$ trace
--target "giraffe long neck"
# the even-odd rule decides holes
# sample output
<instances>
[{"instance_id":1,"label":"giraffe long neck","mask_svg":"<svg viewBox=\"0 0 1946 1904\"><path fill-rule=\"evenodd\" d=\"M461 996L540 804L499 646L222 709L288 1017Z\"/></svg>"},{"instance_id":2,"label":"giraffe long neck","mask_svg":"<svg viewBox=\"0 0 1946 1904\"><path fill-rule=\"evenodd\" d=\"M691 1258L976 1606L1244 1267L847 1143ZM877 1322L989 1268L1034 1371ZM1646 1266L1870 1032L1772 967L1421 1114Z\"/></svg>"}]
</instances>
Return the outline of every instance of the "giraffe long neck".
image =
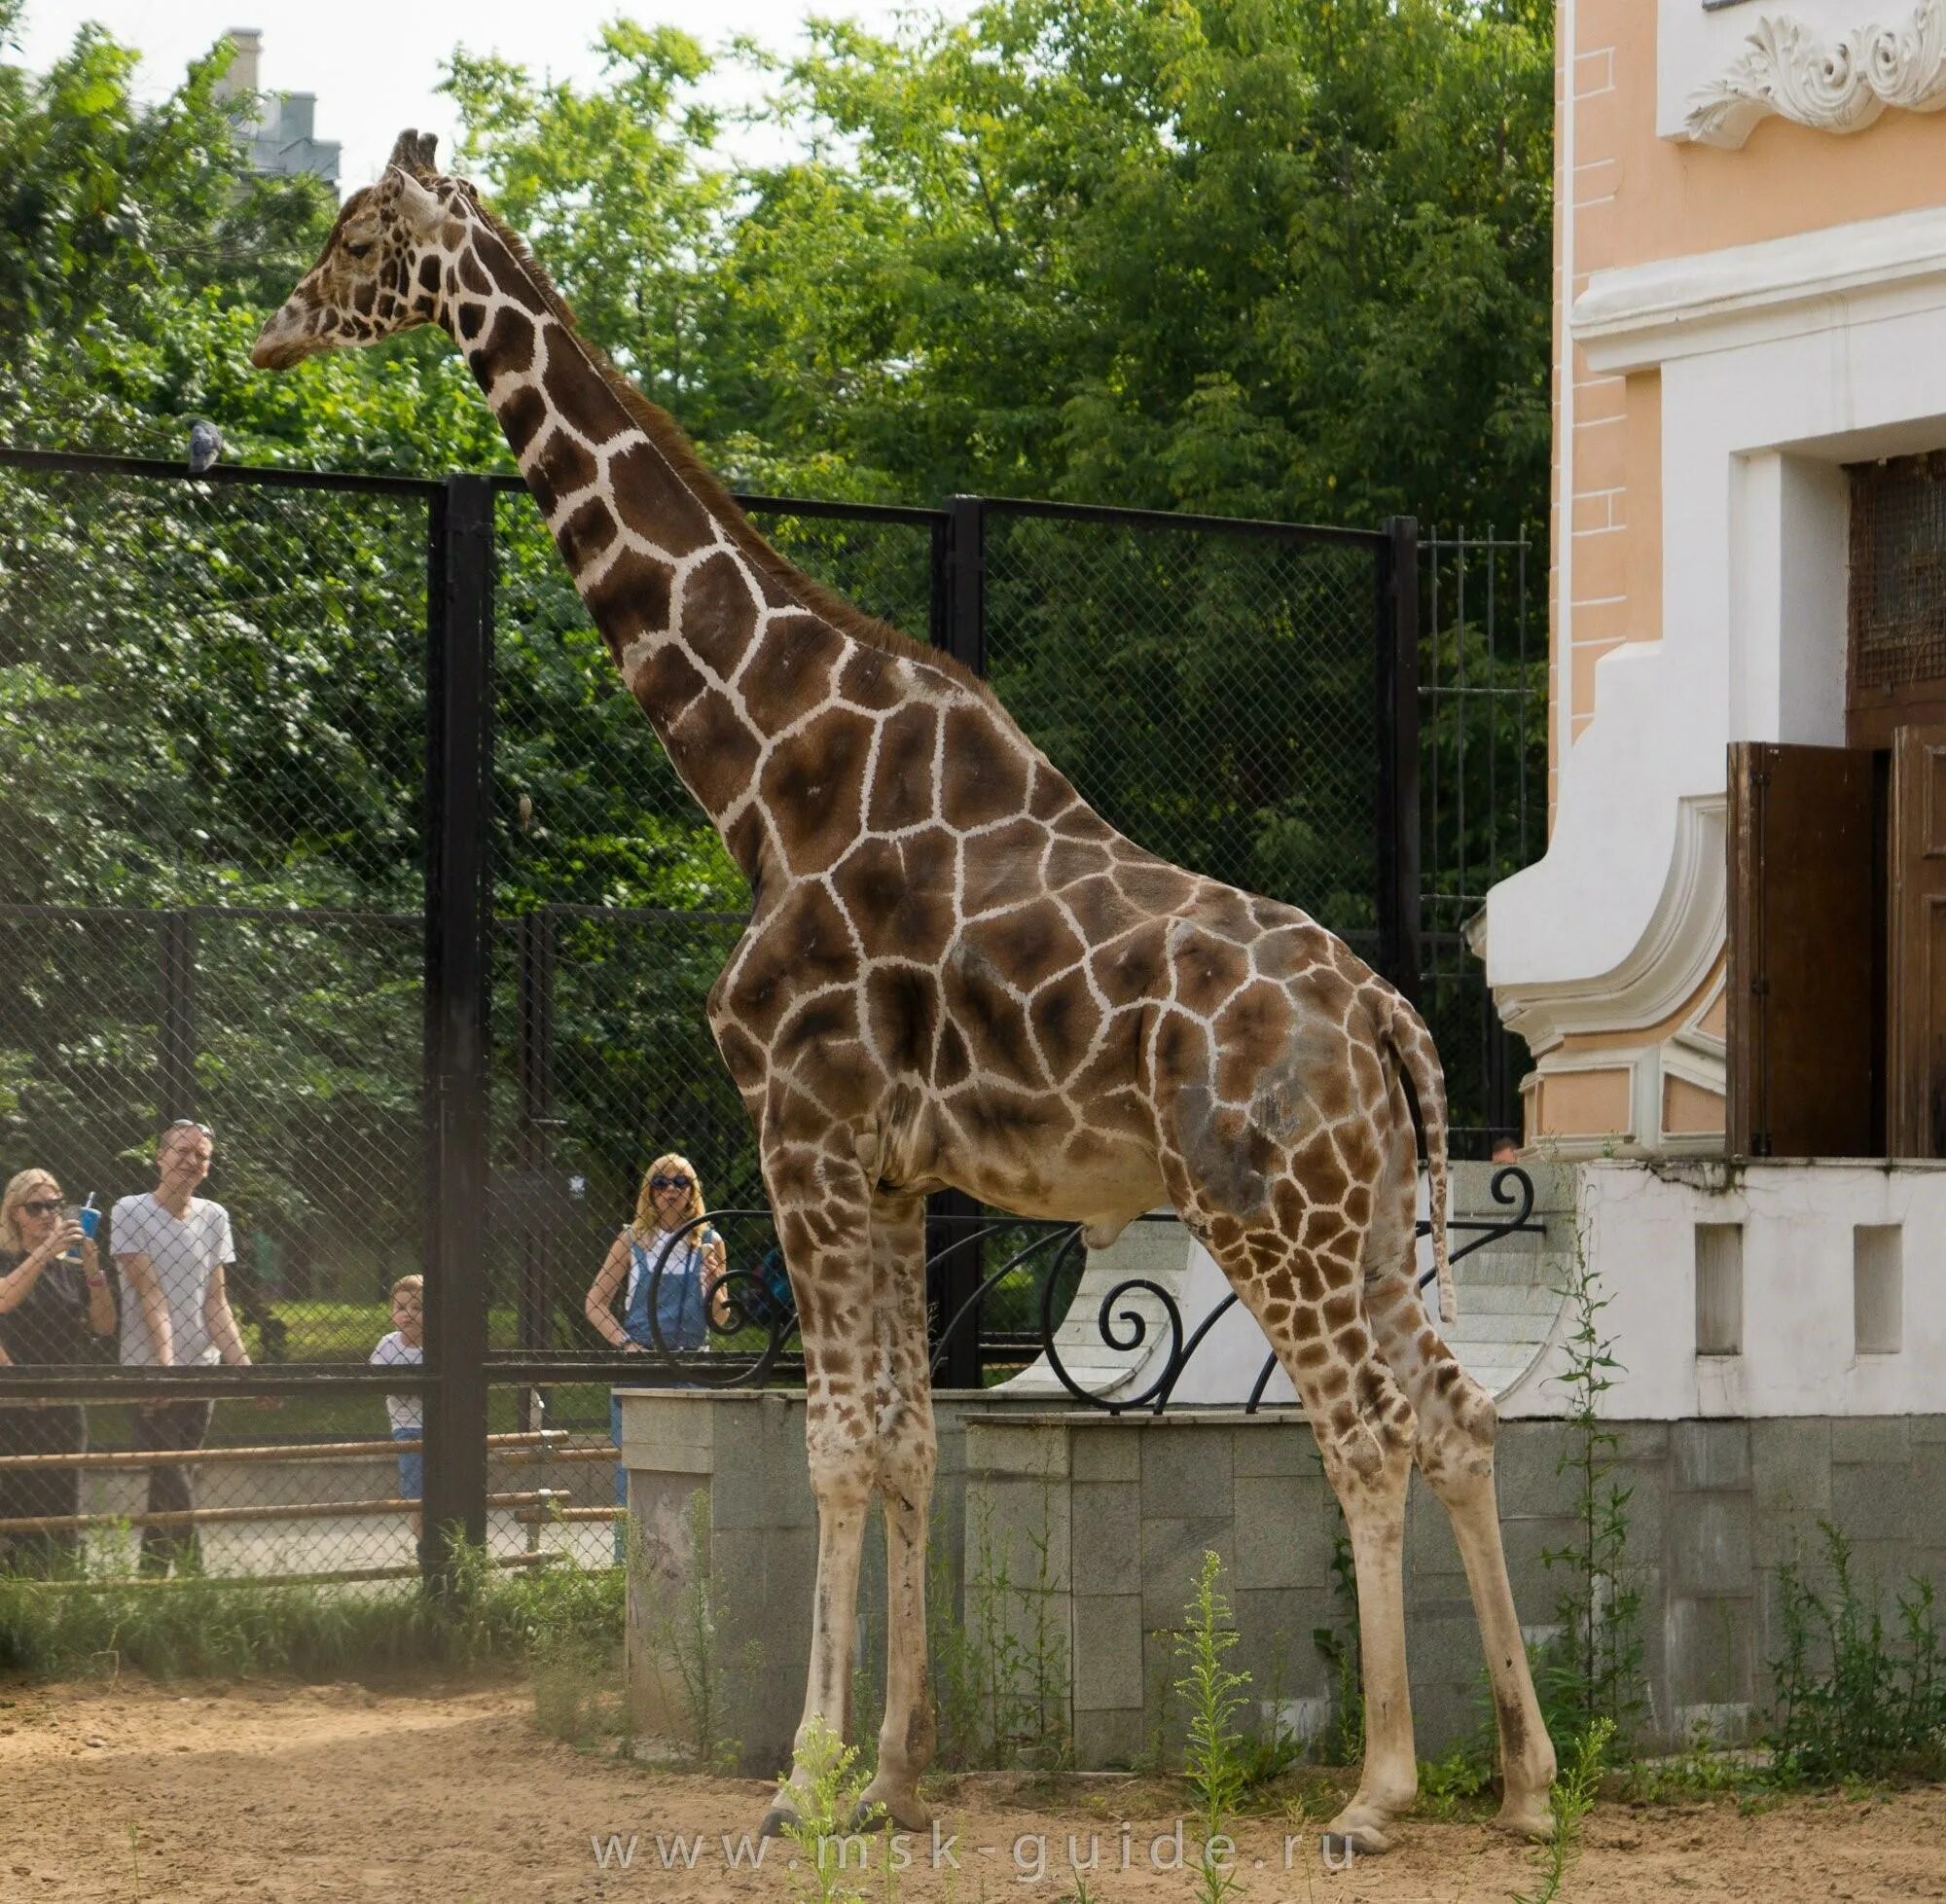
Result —
<instances>
[{"instance_id":1,"label":"giraffe long neck","mask_svg":"<svg viewBox=\"0 0 1946 1904\"><path fill-rule=\"evenodd\" d=\"M737 525L707 508L515 256L490 229L480 227L448 274L447 323L495 413L590 614L681 776L752 879L766 831L759 787L780 733L806 708L823 700L856 644L798 604L751 557Z\"/></svg>"}]
</instances>

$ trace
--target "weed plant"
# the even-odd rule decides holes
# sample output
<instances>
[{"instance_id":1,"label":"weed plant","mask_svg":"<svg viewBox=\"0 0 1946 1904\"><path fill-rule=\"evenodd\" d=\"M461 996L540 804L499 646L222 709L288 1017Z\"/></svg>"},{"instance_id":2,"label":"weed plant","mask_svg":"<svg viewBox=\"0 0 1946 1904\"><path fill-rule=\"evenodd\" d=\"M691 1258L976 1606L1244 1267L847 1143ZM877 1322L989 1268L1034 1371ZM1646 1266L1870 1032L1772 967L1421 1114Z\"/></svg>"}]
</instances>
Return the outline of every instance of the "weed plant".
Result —
<instances>
[{"instance_id":1,"label":"weed plant","mask_svg":"<svg viewBox=\"0 0 1946 1904\"><path fill-rule=\"evenodd\" d=\"M1532 1892L1514 1893L1513 1904L1552 1904L1580 1851L1580 1825L1595 1804L1604 1767L1605 1753L1615 1734L1614 1722L1605 1716L1595 1717L1575 1738L1549 1797L1555 1826L1551 1840L1539 1849L1540 1882Z\"/></svg>"},{"instance_id":2,"label":"weed plant","mask_svg":"<svg viewBox=\"0 0 1946 1904\"><path fill-rule=\"evenodd\" d=\"M1820 1523L1832 1584L1827 1598L1811 1589L1792 1563L1778 1570L1784 1653L1773 1665L1777 1693L1775 1726L1769 1738L1773 1775L1779 1781L1813 1784L1911 1775L1934 1779L1946 1774L1946 1668L1930 1581L1916 1580L1896 1599L1898 1638L1890 1640L1876 1593L1867 1598L1854 1581L1851 1545L1835 1525Z\"/></svg>"},{"instance_id":3,"label":"weed plant","mask_svg":"<svg viewBox=\"0 0 1946 1904\"><path fill-rule=\"evenodd\" d=\"M929 1599L942 1762L959 1769L1062 1769L1072 1755L1067 1720L1068 1648L1057 1612L1063 1597L1056 1593L1046 1496L1040 1529L1027 1531L1030 1568L1017 1578L1010 1544L995 1538L989 1507L982 1501L970 1531L962 1623L950 1620L950 1600L935 1593Z\"/></svg>"},{"instance_id":4,"label":"weed plant","mask_svg":"<svg viewBox=\"0 0 1946 1904\"><path fill-rule=\"evenodd\" d=\"M1240 1883L1234 1867L1224 1868L1212 1854L1213 1842L1223 1835L1250 1786L1243 1737L1236 1723L1250 1677L1228 1667L1225 1657L1241 1638L1219 1588L1221 1563L1215 1552L1206 1552L1175 1652L1184 1671L1173 1687L1189 1711L1183 1774L1198 1814L1202 1850L1195 1876L1195 1892L1203 1904L1219 1904Z\"/></svg>"},{"instance_id":5,"label":"weed plant","mask_svg":"<svg viewBox=\"0 0 1946 1904\"><path fill-rule=\"evenodd\" d=\"M1349 1532L1341 1526L1335 1535L1330 1568L1334 1593L1344 1616L1344 1629L1314 1628L1312 1640L1330 1670L1332 1681L1331 1718L1318 1739L1318 1759L1328 1765L1352 1765L1362 1759L1364 1740L1360 1641L1354 1562Z\"/></svg>"},{"instance_id":6,"label":"weed plant","mask_svg":"<svg viewBox=\"0 0 1946 1904\"><path fill-rule=\"evenodd\" d=\"M1576 1539L1567 1546L1543 1550L1543 1564L1565 1576L1555 1611L1562 1633L1536 1663L1535 1687L1549 1731L1558 1740L1585 1733L1597 1718L1608 1720L1611 1734L1628 1742L1642 1712L1641 1599L1628 1557L1628 1508L1634 1491L1617 1482L1619 1437L1601 1417L1602 1398L1625 1370L1613 1353L1616 1338L1602 1334L1602 1314L1612 1299L1603 1292L1579 1232L1564 1295L1572 1306L1573 1327L1567 1340L1568 1371L1555 1379L1568 1390L1570 1402L1557 1471L1574 1477Z\"/></svg>"},{"instance_id":7,"label":"weed plant","mask_svg":"<svg viewBox=\"0 0 1946 1904\"><path fill-rule=\"evenodd\" d=\"M813 1719L799 1755L802 1781L790 1785L797 1809L795 1817L786 1817L782 1831L797 1852L790 1875L799 1896L808 1904L864 1904L862 1890L848 1879L854 1852L860 1874L866 1869L868 1837L854 1829L866 1780L855 1749L847 1746L820 1716ZM893 1867L888 1857L883 1860L885 1893L888 1904L894 1888Z\"/></svg>"}]
</instances>

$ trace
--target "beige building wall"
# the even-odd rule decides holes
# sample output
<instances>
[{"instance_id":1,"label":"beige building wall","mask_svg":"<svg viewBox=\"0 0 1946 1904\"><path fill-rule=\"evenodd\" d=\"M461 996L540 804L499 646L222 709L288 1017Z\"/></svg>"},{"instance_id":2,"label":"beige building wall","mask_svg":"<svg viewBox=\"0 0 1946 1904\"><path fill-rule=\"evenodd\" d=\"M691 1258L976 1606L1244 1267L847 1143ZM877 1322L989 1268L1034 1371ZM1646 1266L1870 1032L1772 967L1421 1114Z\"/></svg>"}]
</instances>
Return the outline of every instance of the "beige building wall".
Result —
<instances>
[{"instance_id":1,"label":"beige building wall","mask_svg":"<svg viewBox=\"0 0 1946 1904\"><path fill-rule=\"evenodd\" d=\"M1928 109L1915 112L1861 94L1862 129L1793 122L1787 110L1733 102L1727 124L1682 126L1697 81L1733 73L1750 35L1784 23L1773 44L1801 47L1808 71L1820 45L1855 44L1879 15L1905 17L1913 0L1874 7L1874 0L1753 0L1705 10L1702 0L1558 0L1553 447L1550 601L1549 809L1552 838L1574 748L1604 716L1604 661L1633 644L1660 644L1665 636L1665 432L1663 366L1599 371L1575 337L1574 302L1659 260L1696 260L1946 204L1946 80L1928 71L1880 83ZM1534 1003L1496 981L1504 1016L1529 1037L1538 1067L1524 1089L1529 1143L1571 1153L1601 1147L1719 1149L1725 1122L1721 925L1712 961L1692 947L1675 1010L1618 1010L1610 1026L1586 997L1556 1011L1567 987L1536 988ZM1931 18L1946 42L1946 0L1918 0L1915 31ZM1672 54L1692 64L1680 91L1671 92Z\"/></svg>"}]
</instances>

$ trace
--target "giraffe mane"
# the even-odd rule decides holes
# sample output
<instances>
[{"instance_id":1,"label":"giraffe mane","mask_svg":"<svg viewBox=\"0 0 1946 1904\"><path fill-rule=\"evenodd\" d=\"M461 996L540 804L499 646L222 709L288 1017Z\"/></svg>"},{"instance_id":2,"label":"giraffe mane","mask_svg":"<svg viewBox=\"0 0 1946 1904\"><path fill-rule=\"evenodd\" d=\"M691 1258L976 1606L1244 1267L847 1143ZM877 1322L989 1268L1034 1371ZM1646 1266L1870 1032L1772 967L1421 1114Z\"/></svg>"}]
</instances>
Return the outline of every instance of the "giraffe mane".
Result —
<instances>
[{"instance_id":1,"label":"giraffe mane","mask_svg":"<svg viewBox=\"0 0 1946 1904\"><path fill-rule=\"evenodd\" d=\"M707 468L674 419L629 379L598 343L582 330L570 305L524 239L476 198L471 207L529 276L552 315L570 333L630 415L699 501L721 521L740 553L806 609L863 645L935 668L995 706L999 705L989 685L957 660L867 614L789 562L750 522L718 477Z\"/></svg>"}]
</instances>

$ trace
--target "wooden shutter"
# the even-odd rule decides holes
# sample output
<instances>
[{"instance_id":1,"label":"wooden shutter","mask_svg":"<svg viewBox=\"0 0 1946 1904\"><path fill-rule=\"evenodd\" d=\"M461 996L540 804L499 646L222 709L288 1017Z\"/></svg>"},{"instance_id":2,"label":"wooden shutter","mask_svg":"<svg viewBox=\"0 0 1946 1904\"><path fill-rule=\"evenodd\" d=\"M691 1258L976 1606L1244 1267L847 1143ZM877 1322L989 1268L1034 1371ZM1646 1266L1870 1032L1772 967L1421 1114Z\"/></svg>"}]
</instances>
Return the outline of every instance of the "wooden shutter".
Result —
<instances>
[{"instance_id":1,"label":"wooden shutter","mask_svg":"<svg viewBox=\"0 0 1946 1904\"><path fill-rule=\"evenodd\" d=\"M1889 1154L1908 1158L1946 1158L1946 727L1902 727L1893 738L1891 808L1891 929L1889 954Z\"/></svg>"},{"instance_id":2,"label":"wooden shutter","mask_svg":"<svg viewBox=\"0 0 1946 1904\"><path fill-rule=\"evenodd\" d=\"M1881 909L1872 755L1862 751L1741 741L1731 745L1729 765L1728 1147L1733 1156L1872 1156L1881 1104L1875 1031L1880 986L1875 952Z\"/></svg>"}]
</instances>

